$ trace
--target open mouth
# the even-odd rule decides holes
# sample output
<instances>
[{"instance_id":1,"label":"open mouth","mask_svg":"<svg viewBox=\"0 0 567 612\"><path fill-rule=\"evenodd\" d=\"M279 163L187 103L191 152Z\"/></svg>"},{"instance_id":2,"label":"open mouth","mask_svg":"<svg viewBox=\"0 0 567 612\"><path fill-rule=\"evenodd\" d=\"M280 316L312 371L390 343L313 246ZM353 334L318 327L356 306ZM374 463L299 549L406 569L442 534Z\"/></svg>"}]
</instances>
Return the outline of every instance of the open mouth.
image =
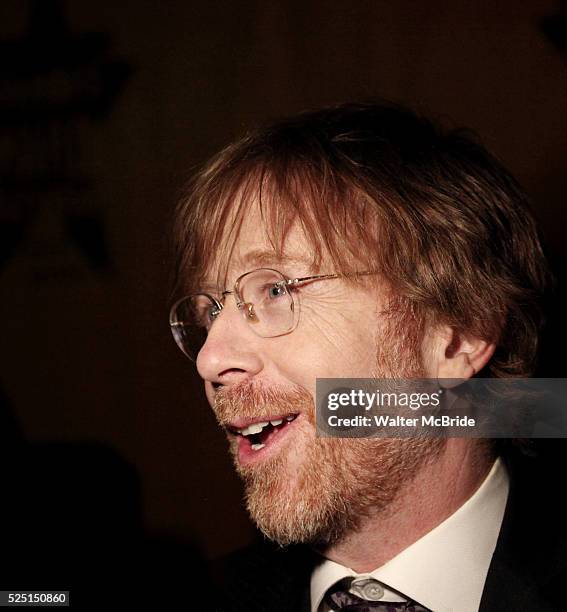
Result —
<instances>
[{"instance_id":1,"label":"open mouth","mask_svg":"<svg viewBox=\"0 0 567 612\"><path fill-rule=\"evenodd\" d=\"M299 415L294 413L276 417L265 420L247 423L245 427L237 427L231 424L225 428L233 435L237 436L239 444L239 457L241 460L252 459L252 456L273 445L277 440L281 438L286 431Z\"/></svg>"}]
</instances>

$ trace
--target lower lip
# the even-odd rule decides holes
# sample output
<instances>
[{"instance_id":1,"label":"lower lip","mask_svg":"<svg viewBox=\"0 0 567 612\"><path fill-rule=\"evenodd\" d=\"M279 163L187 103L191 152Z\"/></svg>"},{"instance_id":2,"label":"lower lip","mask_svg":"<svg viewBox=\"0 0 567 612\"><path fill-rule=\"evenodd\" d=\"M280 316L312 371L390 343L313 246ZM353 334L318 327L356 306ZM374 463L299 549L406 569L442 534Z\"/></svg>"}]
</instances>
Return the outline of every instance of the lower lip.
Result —
<instances>
[{"instance_id":1,"label":"lower lip","mask_svg":"<svg viewBox=\"0 0 567 612\"><path fill-rule=\"evenodd\" d=\"M246 437L238 436L238 448L237 452L238 462L242 465L251 465L264 460L276 453L295 426L301 415L298 415L294 420L290 422L281 429L271 435L264 447L258 450L253 450L249 441Z\"/></svg>"}]
</instances>

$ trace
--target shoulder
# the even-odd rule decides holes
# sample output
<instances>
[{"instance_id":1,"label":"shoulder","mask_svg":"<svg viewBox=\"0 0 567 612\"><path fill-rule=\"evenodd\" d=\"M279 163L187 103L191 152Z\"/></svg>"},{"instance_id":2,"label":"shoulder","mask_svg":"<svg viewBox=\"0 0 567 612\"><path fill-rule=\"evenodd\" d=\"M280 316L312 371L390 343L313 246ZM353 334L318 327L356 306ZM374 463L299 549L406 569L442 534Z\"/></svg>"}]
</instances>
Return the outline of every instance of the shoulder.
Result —
<instances>
[{"instance_id":1,"label":"shoulder","mask_svg":"<svg viewBox=\"0 0 567 612\"><path fill-rule=\"evenodd\" d=\"M516 449L508 448L502 456L510 474L510 492L501 530L486 581L481 608L485 612L504 609L528 609L536 611L548 611L564 609L561 605L563 586L567 580L567 525L561 488L567 464L564 440L541 440L533 453L520 452Z\"/></svg>"}]
</instances>

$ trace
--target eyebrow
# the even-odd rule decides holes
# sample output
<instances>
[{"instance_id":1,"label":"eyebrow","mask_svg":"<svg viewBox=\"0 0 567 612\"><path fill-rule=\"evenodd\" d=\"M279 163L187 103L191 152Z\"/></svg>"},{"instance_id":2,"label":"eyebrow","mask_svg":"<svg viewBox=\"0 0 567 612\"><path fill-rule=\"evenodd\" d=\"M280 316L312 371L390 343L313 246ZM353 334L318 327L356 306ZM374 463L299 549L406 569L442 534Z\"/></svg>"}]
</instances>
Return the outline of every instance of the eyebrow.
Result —
<instances>
[{"instance_id":1,"label":"eyebrow","mask_svg":"<svg viewBox=\"0 0 567 612\"><path fill-rule=\"evenodd\" d=\"M236 266L246 271L259 267L270 267L274 266L277 270L281 266L295 265L304 266L309 273L314 265L313 260L305 257L290 255L278 255L272 250L260 249L256 249L246 253L246 254L236 260ZM203 290L212 292L222 290L214 282L206 281L199 286Z\"/></svg>"},{"instance_id":2,"label":"eyebrow","mask_svg":"<svg viewBox=\"0 0 567 612\"><path fill-rule=\"evenodd\" d=\"M243 267L254 265L264 266L265 265L284 265L297 264L309 267L313 266L313 260L303 257L288 255L276 255L273 250L256 249L248 252L237 262Z\"/></svg>"}]
</instances>

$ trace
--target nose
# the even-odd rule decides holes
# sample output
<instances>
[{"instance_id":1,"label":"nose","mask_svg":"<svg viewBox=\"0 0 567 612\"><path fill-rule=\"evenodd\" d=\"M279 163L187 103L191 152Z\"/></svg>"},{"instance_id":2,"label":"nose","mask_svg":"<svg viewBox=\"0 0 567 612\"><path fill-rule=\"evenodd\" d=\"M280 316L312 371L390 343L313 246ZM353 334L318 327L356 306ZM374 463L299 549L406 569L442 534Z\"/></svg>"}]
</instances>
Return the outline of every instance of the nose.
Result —
<instances>
[{"instance_id":1,"label":"nose","mask_svg":"<svg viewBox=\"0 0 567 612\"><path fill-rule=\"evenodd\" d=\"M197 357L196 365L200 376L206 381L216 384L231 385L259 373L263 367L259 344L263 340L251 330L243 315L243 311L239 310L232 296L226 296L224 307L211 327L206 340Z\"/></svg>"}]
</instances>

